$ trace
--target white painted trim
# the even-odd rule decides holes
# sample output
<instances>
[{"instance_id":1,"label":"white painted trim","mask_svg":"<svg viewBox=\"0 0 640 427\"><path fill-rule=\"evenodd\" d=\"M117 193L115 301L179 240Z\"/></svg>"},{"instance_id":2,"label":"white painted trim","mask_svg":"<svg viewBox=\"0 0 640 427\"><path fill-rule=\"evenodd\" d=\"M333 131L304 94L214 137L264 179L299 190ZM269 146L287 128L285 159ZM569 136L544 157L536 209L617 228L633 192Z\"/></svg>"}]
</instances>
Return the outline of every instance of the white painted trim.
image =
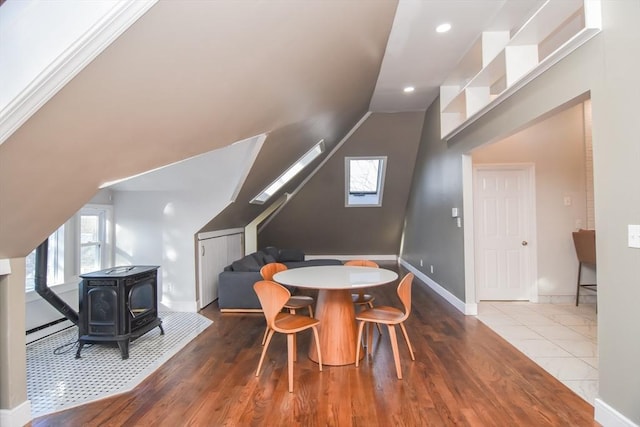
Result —
<instances>
[{"instance_id":1,"label":"white painted trim","mask_svg":"<svg viewBox=\"0 0 640 427\"><path fill-rule=\"evenodd\" d=\"M199 301L172 301L162 298L161 304L165 307L159 308L159 311L164 311L187 312L192 312L196 313L198 310ZM169 310L162 310L166 307Z\"/></svg>"},{"instance_id":2,"label":"white painted trim","mask_svg":"<svg viewBox=\"0 0 640 427\"><path fill-rule=\"evenodd\" d=\"M10 260L8 259L0 259L0 275L7 275L11 274L11 269Z\"/></svg>"},{"instance_id":3,"label":"white painted trim","mask_svg":"<svg viewBox=\"0 0 640 427\"><path fill-rule=\"evenodd\" d=\"M433 290L437 293L458 310L466 315L478 315L478 307L476 303L466 303L458 298L446 289L417 269L406 261L401 258L399 258L400 263Z\"/></svg>"},{"instance_id":4,"label":"white painted trim","mask_svg":"<svg viewBox=\"0 0 640 427\"><path fill-rule=\"evenodd\" d=\"M398 259L397 255L386 255L381 255L306 255L305 258L306 260L321 259L337 259L343 261L358 259L365 259L375 261L392 261L397 262Z\"/></svg>"},{"instance_id":5,"label":"white painted trim","mask_svg":"<svg viewBox=\"0 0 640 427\"><path fill-rule=\"evenodd\" d=\"M244 233L244 228L230 228L232 229L227 229L198 233L197 238L198 241L206 240L208 239L231 235Z\"/></svg>"},{"instance_id":6,"label":"white painted trim","mask_svg":"<svg viewBox=\"0 0 640 427\"><path fill-rule=\"evenodd\" d=\"M475 273L475 245L474 202L473 179L473 163L471 154L462 154L463 202L463 207L464 225L463 232L465 284L465 300L470 301L477 302L476 294Z\"/></svg>"},{"instance_id":7,"label":"white painted trim","mask_svg":"<svg viewBox=\"0 0 640 427\"><path fill-rule=\"evenodd\" d=\"M138 19L152 7L158 0L137 0L124 2L121 7L117 7L108 15L99 21L43 71L0 112L0 145L5 141L40 108Z\"/></svg>"},{"instance_id":8,"label":"white painted trim","mask_svg":"<svg viewBox=\"0 0 640 427\"><path fill-rule=\"evenodd\" d=\"M319 164L300 184L289 196L289 197L262 225L258 231L258 233L275 217L279 214L279 213L289 202L306 184L326 163L342 146L369 117L372 113L367 111L363 116L353 127L336 145L331 151Z\"/></svg>"},{"instance_id":9,"label":"white painted trim","mask_svg":"<svg viewBox=\"0 0 640 427\"><path fill-rule=\"evenodd\" d=\"M639 427L639 426L609 405L600 398L596 398L594 402L594 420L596 421L605 427Z\"/></svg>"},{"instance_id":10,"label":"white painted trim","mask_svg":"<svg viewBox=\"0 0 640 427\"><path fill-rule=\"evenodd\" d=\"M244 168L230 199L232 203L235 202L239 193L243 186L259 153L261 150L264 143L267 138L267 134L264 133L252 138L258 138L251 153L249 157L243 162ZM239 141L236 143L247 141L245 140Z\"/></svg>"},{"instance_id":11,"label":"white painted trim","mask_svg":"<svg viewBox=\"0 0 640 427\"><path fill-rule=\"evenodd\" d=\"M5 427L21 427L27 424L32 420L30 403L29 399L25 401L16 407L12 409L0 409L0 426Z\"/></svg>"}]
</instances>

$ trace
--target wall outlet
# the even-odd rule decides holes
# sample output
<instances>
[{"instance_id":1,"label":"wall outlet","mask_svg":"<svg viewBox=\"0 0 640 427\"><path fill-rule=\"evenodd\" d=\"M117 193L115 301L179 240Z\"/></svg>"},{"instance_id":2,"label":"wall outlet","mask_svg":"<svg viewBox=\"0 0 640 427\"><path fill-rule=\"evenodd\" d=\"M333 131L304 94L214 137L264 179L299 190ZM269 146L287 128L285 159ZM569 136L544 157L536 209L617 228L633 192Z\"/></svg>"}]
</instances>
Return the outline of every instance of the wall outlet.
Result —
<instances>
[{"instance_id":1,"label":"wall outlet","mask_svg":"<svg viewBox=\"0 0 640 427\"><path fill-rule=\"evenodd\" d=\"M424 260L420 259L420 264L421 268L423 265L423 261Z\"/></svg>"},{"instance_id":2,"label":"wall outlet","mask_svg":"<svg viewBox=\"0 0 640 427\"><path fill-rule=\"evenodd\" d=\"M432 274L434 273L434 269L433 265L430 265L430 273Z\"/></svg>"},{"instance_id":3,"label":"wall outlet","mask_svg":"<svg viewBox=\"0 0 640 427\"><path fill-rule=\"evenodd\" d=\"M640 248L640 225L630 225L632 224L628 225L628 247L633 248Z\"/></svg>"}]
</instances>

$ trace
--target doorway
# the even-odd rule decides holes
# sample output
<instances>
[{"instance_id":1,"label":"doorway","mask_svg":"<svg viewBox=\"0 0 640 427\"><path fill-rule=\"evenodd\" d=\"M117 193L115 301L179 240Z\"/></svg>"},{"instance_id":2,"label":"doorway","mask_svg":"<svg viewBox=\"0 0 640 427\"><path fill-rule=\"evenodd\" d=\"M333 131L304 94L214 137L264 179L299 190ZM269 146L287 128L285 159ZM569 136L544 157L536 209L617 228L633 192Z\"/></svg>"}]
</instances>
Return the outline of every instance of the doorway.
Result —
<instances>
[{"instance_id":1,"label":"doorway","mask_svg":"<svg viewBox=\"0 0 640 427\"><path fill-rule=\"evenodd\" d=\"M475 264L476 296L478 300L532 300L537 295L535 265L536 252L535 213L535 169L533 164L484 164L474 166L474 224L475 236L474 240Z\"/></svg>"}]
</instances>

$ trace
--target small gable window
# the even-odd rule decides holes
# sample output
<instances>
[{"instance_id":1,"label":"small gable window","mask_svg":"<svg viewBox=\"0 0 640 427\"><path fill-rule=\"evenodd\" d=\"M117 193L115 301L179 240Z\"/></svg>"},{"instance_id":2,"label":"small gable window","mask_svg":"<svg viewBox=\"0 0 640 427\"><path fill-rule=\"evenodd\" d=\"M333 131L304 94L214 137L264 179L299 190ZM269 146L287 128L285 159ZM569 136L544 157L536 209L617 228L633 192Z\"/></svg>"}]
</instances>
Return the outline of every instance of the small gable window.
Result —
<instances>
[{"instance_id":1,"label":"small gable window","mask_svg":"<svg viewBox=\"0 0 640 427\"><path fill-rule=\"evenodd\" d=\"M345 185L346 189L345 202L345 207L378 207L382 205L382 199L387 159L386 155L377 157L345 157Z\"/></svg>"}]
</instances>

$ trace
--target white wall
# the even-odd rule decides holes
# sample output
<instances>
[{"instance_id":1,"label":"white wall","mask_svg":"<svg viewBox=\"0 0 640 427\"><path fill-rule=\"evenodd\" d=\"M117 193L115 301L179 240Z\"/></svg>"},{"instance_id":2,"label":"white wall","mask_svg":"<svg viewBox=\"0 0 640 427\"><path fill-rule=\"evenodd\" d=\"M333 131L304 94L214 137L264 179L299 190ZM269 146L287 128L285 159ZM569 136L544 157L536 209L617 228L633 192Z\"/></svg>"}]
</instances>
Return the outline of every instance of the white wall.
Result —
<instances>
[{"instance_id":1,"label":"white wall","mask_svg":"<svg viewBox=\"0 0 640 427\"><path fill-rule=\"evenodd\" d=\"M566 296L562 302L568 302L576 296L577 262L571 233L577 229L587 227L587 188L585 155L583 103L580 103L526 129L500 141L472 151L473 163L507 163L530 162L535 163L536 181L536 204L538 257L538 295L547 297ZM569 197L571 205L565 206L565 197ZM595 280L592 273L590 280ZM540 302L547 302L544 297Z\"/></svg>"},{"instance_id":2,"label":"white wall","mask_svg":"<svg viewBox=\"0 0 640 427\"><path fill-rule=\"evenodd\" d=\"M197 311L195 237L199 230L229 204L265 138L261 135L147 174L113 186L114 196L114 220L116 225L115 254L116 265L157 265L161 267L159 277L159 296L163 304L174 310L183 311Z\"/></svg>"}]
</instances>

